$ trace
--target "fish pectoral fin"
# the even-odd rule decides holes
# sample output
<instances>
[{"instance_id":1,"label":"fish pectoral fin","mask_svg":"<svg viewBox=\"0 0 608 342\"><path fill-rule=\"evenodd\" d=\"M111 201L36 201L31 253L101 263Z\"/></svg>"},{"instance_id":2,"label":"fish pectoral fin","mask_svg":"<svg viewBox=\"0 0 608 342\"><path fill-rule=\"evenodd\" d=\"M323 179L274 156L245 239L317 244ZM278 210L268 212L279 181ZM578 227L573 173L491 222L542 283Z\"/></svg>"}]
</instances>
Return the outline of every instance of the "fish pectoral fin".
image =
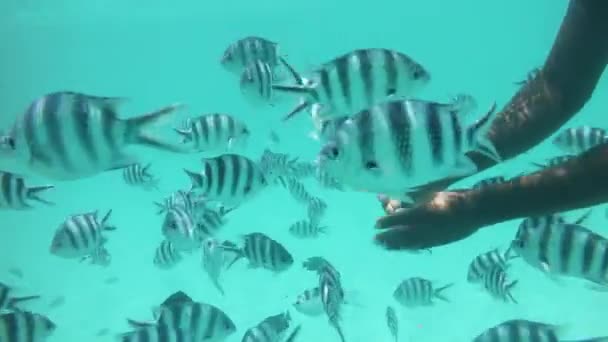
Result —
<instances>
[{"instance_id":1,"label":"fish pectoral fin","mask_svg":"<svg viewBox=\"0 0 608 342\"><path fill-rule=\"evenodd\" d=\"M141 328L149 327L151 326L155 326L156 324L156 322L150 322L140 321L129 319L127 319L127 321L128 325L136 329Z\"/></svg>"}]
</instances>

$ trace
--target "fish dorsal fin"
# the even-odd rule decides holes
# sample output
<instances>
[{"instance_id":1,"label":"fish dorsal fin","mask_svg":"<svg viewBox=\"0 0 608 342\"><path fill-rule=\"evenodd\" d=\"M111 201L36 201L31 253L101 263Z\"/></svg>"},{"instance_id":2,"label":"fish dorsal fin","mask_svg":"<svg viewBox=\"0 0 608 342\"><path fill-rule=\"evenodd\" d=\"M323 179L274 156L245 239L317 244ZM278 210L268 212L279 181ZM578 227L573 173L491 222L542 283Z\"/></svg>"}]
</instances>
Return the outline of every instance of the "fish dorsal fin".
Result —
<instances>
[{"instance_id":1,"label":"fish dorsal fin","mask_svg":"<svg viewBox=\"0 0 608 342\"><path fill-rule=\"evenodd\" d=\"M107 109L115 113L121 105L128 101L128 99L124 97L109 97L91 96L87 95L88 99L96 105L101 108Z\"/></svg>"}]
</instances>

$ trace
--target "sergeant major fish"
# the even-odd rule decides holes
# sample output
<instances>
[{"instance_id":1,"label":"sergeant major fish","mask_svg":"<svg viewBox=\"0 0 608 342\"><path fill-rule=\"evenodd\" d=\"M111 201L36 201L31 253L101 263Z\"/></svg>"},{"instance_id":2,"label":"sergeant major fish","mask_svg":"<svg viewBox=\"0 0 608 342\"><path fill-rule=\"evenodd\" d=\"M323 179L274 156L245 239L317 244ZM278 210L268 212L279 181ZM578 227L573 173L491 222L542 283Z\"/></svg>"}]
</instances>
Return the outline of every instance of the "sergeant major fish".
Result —
<instances>
[{"instance_id":1,"label":"sergeant major fish","mask_svg":"<svg viewBox=\"0 0 608 342\"><path fill-rule=\"evenodd\" d=\"M99 221L98 211L88 213L71 215L59 226L54 235L50 249L51 254L64 258L80 258L93 256L102 249L106 240L103 235L103 232L116 230L116 227L109 225L109 219L112 212L111 210Z\"/></svg>"},{"instance_id":2,"label":"sergeant major fish","mask_svg":"<svg viewBox=\"0 0 608 342\"><path fill-rule=\"evenodd\" d=\"M497 265L495 265L483 274L482 281L484 287L487 292L493 297L501 300L505 302L510 302L517 303L511 292L518 282L516 279L510 282L507 281L507 275L504 268Z\"/></svg>"},{"instance_id":3,"label":"sergeant major fish","mask_svg":"<svg viewBox=\"0 0 608 342\"><path fill-rule=\"evenodd\" d=\"M221 65L228 71L235 74L240 75L245 68L253 62L260 61L269 65L271 69L276 68L279 64L278 44L265 38L254 36L247 36L236 41L228 46L225 50L220 61Z\"/></svg>"},{"instance_id":4,"label":"sergeant major fish","mask_svg":"<svg viewBox=\"0 0 608 342\"><path fill-rule=\"evenodd\" d=\"M130 145L141 145L172 152L184 152L181 148L160 140L146 130L152 125L167 117L182 106L177 104L168 106L151 113L129 119L120 119L117 115L117 106L125 100L121 98L98 97L72 92L56 92L38 98L32 103L21 117L17 119L4 143L12 147L13 155L25 166L39 174L55 180L72 180L92 176L107 170L120 168L133 163L133 158L125 154L125 149Z\"/></svg>"},{"instance_id":5,"label":"sergeant major fish","mask_svg":"<svg viewBox=\"0 0 608 342\"><path fill-rule=\"evenodd\" d=\"M382 103L360 112L343 123L334 138L327 142L320 151L318 159L319 168L340 182L357 190L384 194L405 200L412 201L405 193L417 187L443 178L470 175L477 171L477 167L464 153L473 150L478 151L494 160L501 160L493 145L485 136L492 122L493 109L470 126L464 128L461 117L475 107L474 101L470 96L458 96L451 105L419 100L391 101Z\"/></svg>"},{"instance_id":6,"label":"sergeant major fish","mask_svg":"<svg viewBox=\"0 0 608 342\"><path fill-rule=\"evenodd\" d=\"M324 310L329 320L330 325L336 330L342 342L345 342L345 336L342 327L340 323L341 319L341 309L344 302L344 292L339 275L333 267L324 267L319 270L319 289Z\"/></svg>"},{"instance_id":7,"label":"sergeant major fish","mask_svg":"<svg viewBox=\"0 0 608 342\"><path fill-rule=\"evenodd\" d=\"M422 66L407 55L393 50L372 48L355 50L342 55L322 65L314 70L305 82L293 85L273 85L273 89L300 95L304 100L285 117L285 121L307 108L311 108L314 121L318 124L324 119L341 115L351 115L371 106L378 102L393 97L397 98L412 96L430 81L430 75ZM297 79L301 80L304 78L298 75Z\"/></svg>"},{"instance_id":8,"label":"sergeant major fish","mask_svg":"<svg viewBox=\"0 0 608 342\"><path fill-rule=\"evenodd\" d=\"M200 173L184 170L191 180L192 184L192 190L202 195L208 200L212 200L217 201L228 207L234 207L251 198L268 185L265 176L256 163L248 158L240 155L232 154L225 154L220 156L203 160L203 169Z\"/></svg>"},{"instance_id":9,"label":"sergeant major fish","mask_svg":"<svg viewBox=\"0 0 608 342\"><path fill-rule=\"evenodd\" d=\"M40 342L45 341L53 334L56 329L55 323L45 316L27 311L16 311L0 315L0 341L5 342L27 342L31 341Z\"/></svg>"},{"instance_id":10,"label":"sergeant major fish","mask_svg":"<svg viewBox=\"0 0 608 342\"><path fill-rule=\"evenodd\" d=\"M504 253L500 253L499 248L494 249L476 256L469 265L467 276L467 281L474 283L481 281L485 273L489 271L493 266L498 266L506 270L509 266L508 262L513 258L517 256L510 255L511 249L507 249Z\"/></svg>"},{"instance_id":11,"label":"sergeant major fish","mask_svg":"<svg viewBox=\"0 0 608 342\"><path fill-rule=\"evenodd\" d=\"M395 309L391 306L386 307L386 312L385 316L388 329L395 342L398 342L398 332L399 332L397 315L396 314Z\"/></svg>"},{"instance_id":12,"label":"sergeant major fish","mask_svg":"<svg viewBox=\"0 0 608 342\"><path fill-rule=\"evenodd\" d=\"M488 329L473 339L473 342L526 342L530 341L569 342L560 338L560 330L557 325L518 319L505 321L493 327ZM595 338L579 340L570 340L570 342L608 342L608 337Z\"/></svg>"},{"instance_id":13,"label":"sergeant major fish","mask_svg":"<svg viewBox=\"0 0 608 342\"><path fill-rule=\"evenodd\" d=\"M240 83L240 89L245 98L250 104L255 106L268 105L274 106L281 97L271 86L275 83L281 81L282 78L270 64L261 60L256 60L249 63L241 74ZM281 63L294 79L297 84L303 84L304 80L300 79L298 73L281 57L277 57Z\"/></svg>"},{"instance_id":14,"label":"sergeant major fish","mask_svg":"<svg viewBox=\"0 0 608 342\"><path fill-rule=\"evenodd\" d=\"M170 209L166 214L162 227L162 232L166 239L171 242L176 249L180 251L189 251L198 248L202 239L200 234L196 227L196 223L192 215L185 210L179 207Z\"/></svg>"},{"instance_id":15,"label":"sergeant major fish","mask_svg":"<svg viewBox=\"0 0 608 342\"><path fill-rule=\"evenodd\" d=\"M184 127L174 129L182 138L182 144L190 144L195 151L207 153L210 157L231 151L244 148L250 135L250 131L245 123L230 115L219 113L207 114L186 120Z\"/></svg>"},{"instance_id":16,"label":"sergeant major fish","mask_svg":"<svg viewBox=\"0 0 608 342\"><path fill-rule=\"evenodd\" d=\"M396 289L393 294L393 297L402 305L406 307L429 306L434 304L434 299L439 299L447 302L449 300L441 293L454 284L448 284L438 288L434 287L433 283L429 280L418 277L414 277L403 280Z\"/></svg>"},{"instance_id":17,"label":"sergeant major fish","mask_svg":"<svg viewBox=\"0 0 608 342\"><path fill-rule=\"evenodd\" d=\"M324 234L328 231L326 226L321 226L308 220L299 220L292 224L289 228L289 232L296 237L303 238L315 238L322 234Z\"/></svg>"},{"instance_id":18,"label":"sergeant major fish","mask_svg":"<svg viewBox=\"0 0 608 342\"><path fill-rule=\"evenodd\" d=\"M33 208L31 201L43 203L49 205L53 204L43 199L38 195L42 192L54 188L54 186L50 185L32 187L28 187L25 183L24 178L14 173L0 171L0 209L14 209L16 210L29 209Z\"/></svg>"},{"instance_id":19,"label":"sergeant major fish","mask_svg":"<svg viewBox=\"0 0 608 342\"><path fill-rule=\"evenodd\" d=\"M241 342L282 342L290 326L291 318L288 312L283 313L267 317L255 326L246 331Z\"/></svg>"},{"instance_id":20,"label":"sergeant major fish","mask_svg":"<svg viewBox=\"0 0 608 342\"><path fill-rule=\"evenodd\" d=\"M225 246L223 248L229 251L235 252L249 261L249 267L254 268L261 267L276 272L282 272L291 267L294 261L293 256L289 252L282 244L262 233L255 232L243 236L244 243L242 248Z\"/></svg>"},{"instance_id":21,"label":"sergeant major fish","mask_svg":"<svg viewBox=\"0 0 608 342\"><path fill-rule=\"evenodd\" d=\"M168 240L163 240L160 244L156 249L154 254L153 263L156 266L161 269L168 269L172 268L178 264L182 260L182 256L180 251L176 249L172 242Z\"/></svg>"},{"instance_id":22,"label":"sergeant major fish","mask_svg":"<svg viewBox=\"0 0 608 342\"><path fill-rule=\"evenodd\" d=\"M158 179L153 176L150 172L151 164L143 165L138 163L134 163L125 167L122 174L124 180L127 185L133 186L140 187L146 190L157 189L158 191Z\"/></svg>"},{"instance_id":23,"label":"sergeant major fish","mask_svg":"<svg viewBox=\"0 0 608 342\"><path fill-rule=\"evenodd\" d=\"M562 131L552 140L552 143L562 151L566 153L577 154L581 153L597 145L608 142L608 132L604 129L587 126L582 126L574 128L569 128Z\"/></svg>"},{"instance_id":24,"label":"sergeant major fish","mask_svg":"<svg viewBox=\"0 0 608 342\"><path fill-rule=\"evenodd\" d=\"M151 325L149 326L141 327L130 332L119 334L117 337L117 342L198 342L194 339L194 335L190 331L183 329L173 329L166 326L158 325Z\"/></svg>"}]
</instances>

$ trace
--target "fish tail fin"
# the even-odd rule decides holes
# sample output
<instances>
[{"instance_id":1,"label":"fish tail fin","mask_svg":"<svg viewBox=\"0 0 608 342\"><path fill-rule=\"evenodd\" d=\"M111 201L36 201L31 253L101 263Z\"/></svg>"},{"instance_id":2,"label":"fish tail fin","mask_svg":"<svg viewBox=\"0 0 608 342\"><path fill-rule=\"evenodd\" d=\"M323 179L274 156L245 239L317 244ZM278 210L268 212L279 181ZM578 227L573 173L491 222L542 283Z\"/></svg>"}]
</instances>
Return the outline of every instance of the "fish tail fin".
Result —
<instances>
[{"instance_id":1,"label":"fish tail fin","mask_svg":"<svg viewBox=\"0 0 608 342\"><path fill-rule=\"evenodd\" d=\"M184 144L189 142L192 141L192 133L191 129L179 128L174 128L174 130L182 139L181 138L181 143Z\"/></svg>"},{"instance_id":2,"label":"fish tail fin","mask_svg":"<svg viewBox=\"0 0 608 342\"><path fill-rule=\"evenodd\" d=\"M101 222L101 223L105 230L111 231L116 230L116 227L111 225L109 225L109 220L112 213L112 209L110 209L103 218Z\"/></svg>"},{"instance_id":3,"label":"fish tail fin","mask_svg":"<svg viewBox=\"0 0 608 342\"><path fill-rule=\"evenodd\" d=\"M205 181L205 176L200 173L198 173L185 169L183 169L190 179L192 183L192 189L204 187Z\"/></svg>"},{"instance_id":4,"label":"fish tail fin","mask_svg":"<svg viewBox=\"0 0 608 342\"><path fill-rule=\"evenodd\" d=\"M508 297L512 302L516 304L518 303L516 299L513 297L512 293L512 289L518 284L518 280L515 280L510 283L506 285L506 291L505 291Z\"/></svg>"},{"instance_id":5,"label":"fish tail fin","mask_svg":"<svg viewBox=\"0 0 608 342\"><path fill-rule=\"evenodd\" d=\"M185 153L185 150L168 142L163 141L146 131L147 127L157 124L164 119L170 116L177 110L185 106L181 104L174 104L162 108L156 111L126 120L126 141L130 143L143 145L166 151L178 153Z\"/></svg>"},{"instance_id":6,"label":"fish tail fin","mask_svg":"<svg viewBox=\"0 0 608 342\"><path fill-rule=\"evenodd\" d=\"M490 129L496 114L496 105L495 102L488 112L474 123L474 124L467 128L467 143L478 152L495 161L498 163L502 161L502 158L496 149L492 141L488 139L487 135Z\"/></svg>"},{"instance_id":7,"label":"fish tail fin","mask_svg":"<svg viewBox=\"0 0 608 342\"><path fill-rule=\"evenodd\" d=\"M304 80L302 76L282 57L279 57L279 60L281 63L293 78L296 84L300 86L304 85Z\"/></svg>"},{"instance_id":8,"label":"fish tail fin","mask_svg":"<svg viewBox=\"0 0 608 342\"><path fill-rule=\"evenodd\" d=\"M157 202L153 202L157 207L158 208L157 215L160 215L166 212L168 208L167 207L165 204Z\"/></svg>"},{"instance_id":9,"label":"fish tail fin","mask_svg":"<svg viewBox=\"0 0 608 342\"><path fill-rule=\"evenodd\" d=\"M579 225L585 222L590 216L592 212L592 209L589 209L580 217L575 221L573 222L578 225Z\"/></svg>"},{"instance_id":10,"label":"fish tail fin","mask_svg":"<svg viewBox=\"0 0 608 342\"><path fill-rule=\"evenodd\" d=\"M283 121L287 121L310 106L309 102L305 100L301 100L283 119Z\"/></svg>"},{"instance_id":11,"label":"fish tail fin","mask_svg":"<svg viewBox=\"0 0 608 342\"><path fill-rule=\"evenodd\" d=\"M444 301L449 303L449 299L442 294L443 291L453 286L454 284L455 283L451 283L449 284L448 284L435 290L434 291L433 295L434 297Z\"/></svg>"},{"instance_id":12,"label":"fish tail fin","mask_svg":"<svg viewBox=\"0 0 608 342\"><path fill-rule=\"evenodd\" d=\"M38 295L34 295L32 296L28 296L12 298L9 300L8 307L12 309L17 309L17 305L23 302L41 298L42 297Z\"/></svg>"},{"instance_id":13,"label":"fish tail fin","mask_svg":"<svg viewBox=\"0 0 608 342\"><path fill-rule=\"evenodd\" d=\"M55 188L54 187L53 185L44 185L46 186L42 186L32 187L28 188L27 191L26 197L29 199L33 200L49 205L53 205L55 204L51 202L44 199L39 196L39 193L51 189Z\"/></svg>"},{"instance_id":14,"label":"fish tail fin","mask_svg":"<svg viewBox=\"0 0 608 342\"><path fill-rule=\"evenodd\" d=\"M298 336L301 329L301 325L298 325L288 336L285 341L286 342L294 342L297 336Z\"/></svg>"}]
</instances>

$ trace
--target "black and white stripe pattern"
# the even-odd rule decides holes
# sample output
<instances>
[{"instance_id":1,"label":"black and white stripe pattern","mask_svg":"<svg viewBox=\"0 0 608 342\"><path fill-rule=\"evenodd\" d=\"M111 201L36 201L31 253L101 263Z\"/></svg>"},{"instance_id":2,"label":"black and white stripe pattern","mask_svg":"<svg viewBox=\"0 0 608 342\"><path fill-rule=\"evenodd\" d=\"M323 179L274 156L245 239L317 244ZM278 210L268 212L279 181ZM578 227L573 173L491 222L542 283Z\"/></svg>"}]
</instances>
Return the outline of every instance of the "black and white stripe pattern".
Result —
<instances>
[{"instance_id":1,"label":"black and white stripe pattern","mask_svg":"<svg viewBox=\"0 0 608 342\"><path fill-rule=\"evenodd\" d=\"M278 44L262 37L249 36L238 40L227 47L221 59L221 63L223 67L232 72L239 74L249 65L254 62L259 61L267 64L274 69L279 63Z\"/></svg>"},{"instance_id":2,"label":"black and white stripe pattern","mask_svg":"<svg viewBox=\"0 0 608 342\"><path fill-rule=\"evenodd\" d=\"M206 210L196 217L196 229L203 238L215 235L219 230L226 223L224 217L227 212L222 207L220 210L216 210L208 209Z\"/></svg>"},{"instance_id":3,"label":"black and white stripe pattern","mask_svg":"<svg viewBox=\"0 0 608 342\"><path fill-rule=\"evenodd\" d=\"M125 183L131 186L141 187L147 190L154 188L158 190L158 181L150 172L151 164L144 165L137 163L128 166L124 168L122 173L123 179Z\"/></svg>"},{"instance_id":4,"label":"black and white stripe pattern","mask_svg":"<svg viewBox=\"0 0 608 342\"><path fill-rule=\"evenodd\" d=\"M66 258L79 258L92 256L105 243L105 239L102 234L105 230L115 230L116 228L109 225L109 218L112 211L110 210L100 221L97 212L88 213L73 215L67 218L59 227L56 231L53 238L50 251L54 255Z\"/></svg>"},{"instance_id":5,"label":"black and white stripe pattern","mask_svg":"<svg viewBox=\"0 0 608 342\"><path fill-rule=\"evenodd\" d=\"M46 341L49 336L51 336L56 329L56 325L48 318L42 315L26 311L17 311L0 315L0 341L5 342L15 342Z\"/></svg>"},{"instance_id":6,"label":"black and white stripe pattern","mask_svg":"<svg viewBox=\"0 0 608 342\"><path fill-rule=\"evenodd\" d=\"M298 158L293 158L287 154L273 152L269 149L265 149L260 157L259 166L266 177L273 182L279 180L280 177L288 177L294 174L296 166L298 162Z\"/></svg>"},{"instance_id":7,"label":"black and white stripe pattern","mask_svg":"<svg viewBox=\"0 0 608 342\"><path fill-rule=\"evenodd\" d=\"M504 254L500 252L498 248L494 249L489 251L481 254L477 256L473 259L469 265L467 277L467 281L474 283L478 282L482 280L485 273L486 273L491 269L496 266L503 268L505 271L509 265L509 261L513 256L509 254L510 250L509 248Z\"/></svg>"},{"instance_id":8,"label":"black and white stripe pattern","mask_svg":"<svg viewBox=\"0 0 608 342\"><path fill-rule=\"evenodd\" d=\"M196 228L196 223L192 215L185 210L179 207L170 209L166 214L162 227L162 232L166 239L171 242L175 248L181 251L188 251L200 247L201 237L200 233Z\"/></svg>"},{"instance_id":9,"label":"black and white stripe pattern","mask_svg":"<svg viewBox=\"0 0 608 342\"><path fill-rule=\"evenodd\" d=\"M601 285L608 285L608 239L584 227L577 224L566 223L559 219L547 220L538 220L526 219L521 223L511 248L529 264L547 273L582 278Z\"/></svg>"},{"instance_id":10,"label":"black and white stripe pattern","mask_svg":"<svg viewBox=\"0 0 608 342\"><path fill-rule=\"evenodd\" d=\"M290 326L291 318L288 312L275 315L266 318L255 326L246 331L241 342L271 342L280 341L285 337L286 333Z\"/></svg>"},{"instance_id":11,"label":"black and white stripe pattern","mask_svg":"<svg viewBox=\"0 0 608 342\"><path fill-rule=\"evenodd\" d=\"M207 199L218 201L227 206L235 206L251 198L268 185L265 176L255 162L246 157L234 154L226 154L215 158L211 158L203 160L203 169L201 173L196 173L191 171L185 170L192 182L192 188Z\"/></svg>"},{"instance_id":12,"label":"black and white stripe pattern","mask_svg":"<svg viewBox=\"0 0 608 342\"><path fill-rule=\"evenodd\" d=\"M206 203L205 199L198 196L191 191L178 190L160 202L155 202L155 204L158 208L158 214L162 214L166 213L170 209L179 207L195 217L196 217L198 213L203 212L207 210Z\"/></svg>"},{"instance_id":13,"label":"black and white stripe pattern","mask_svg":"<svg viewBox=\"0 0 608 342\"><path fill-rule=\"evenodd\" d=\"M332 117L339 115L351 115L390 97L410 97L430 81L430 75L421 65L405 54L393 50L372 48L355 50L340 56L324 64L312 73L310 79L312 84L293 86L273 86L277 90L303 94L307 95L308 104L319 104L319 110L314 110L313 117L320 119Z\"/></svg>"},{"instance_id":14,"label":"black and white stripe pattern","mask_svg":"<svg viewBox=\"0 0 608 342\"><path fill-rule=\"evenodd\" d=\"M326 172L320 169L318 169L315 173L315 178L318 182L320 186L327 189L331 189L340 191L344 191L344 187L343 186L337 179L331 176Z\"/></svg>"},{"instance_id":15,"label":"black and white stripe pattern","mask_svg":"<svg viewBox=\"0 0 608 342\"><path fill-rule=\"evenodd\" d=\"M384 102L358 113L343 123L335 136L324 145L319 154L319 167L343 184L371 192L402 196L406 189L431 182L450 176L467 175L475 172L477 168L465 155L466 151L475 150L498 159L493 147L484 137L489 127L491 111L469 127L464 127L461 121L460 112L453 109L468 107L460 103L443 104L418 100Z\"/></svg>"},{"instance_id":16,"label":"black and white stripe pattern","mask_svg":"<svg viewBox=\"0 0 608 342\"><path fill-rule=\"evenodd\" d=\"M292 224L289 228L289 232L296 237L301 238L315 238L322 234L325 234L327 230L327 227L316 224L308 220L299 220Z\"/></svg>"},{"instance_id":17,"label":"black and white stripe pattern","mask_svg":"<svg viewBox=\"0 0 608 342\"><path fill-rule=\"evenodd\" d=\"M30 105L22 117L17 120L11 132L11 137L14 141L16 154L22 162L27 163L36 171L50 178L68 180L91 176L104 171L122 166L125 160L125 148L132 143L175 152L184 152L177 147L157 139L145 131L147 127L175 111L180 105L169 106L152 113L129 119L121 119L117 117L117 107L123 99L98 97L72 92L57 92L40 97Z\"/></svg>"},{"instance_id":18,"label":"black and white stripe pattern","mask_svg":"<svg viewBox=\"0 0 608 342\"><path fill-rule=\"evenodd\" d=\"M576 156L574 155L560 155L562 156L558 156L547 159L545 163L531 163L534 165L540 168L548 168L555 167L559 165L563 164L571 160Z\"/></svg>"},{"instance_id":19,"label":"black and white stripe pattern","mask_svg":"<svg viewBox=\"0 0 608 342\"><path fill-rule=\"evenodd\" d=\"M287 177L280 177L279 180L280 184L286 189L287 189L293 198L299 203L308 204L313 197L306 189L304 185L295 178Z\"/></svg>"},{"instance_id":20,"label":"black and white stripe pattern","mask_svg":"<svg viewBox=\"0 0 608 342\"><path fill-rule=\"evenodd\" d=\"M399 341L398 340L399 325L397 315L395 310L392 306L388 306L386 309L385 317L388 329L395 342Z\"/></svg>"},{"instance_id":21,"label":"black and white stripe pattern","mask_svg":"<svg viewBox=\"0 0 608 342\"><path fill-rule=\"evenodd\" d=\"M169 240L163 240L160 245L156 248L153 261L154 265L161 269L168 269L172 268L178 264L182 259L181 253L175 247Z\"/></svg>"},{"instance_id":22,"label":"black and white stripe pattern","mask_svg":"<svg viewBox=\"0 0 608 342\"><path fill-rule=\"evenodd\" d=\"M31 200L49 205L53 204L39 197L39 193L54 187L50 185L33 187L27 187L24 179L16 174L8 172L0 171L0 209L10 209L19 210L32 208Z\"/></svg>"},{"instance_id":23,"label":"black and white stripe pattern","mask_svg":"<svg viewBox=\"0 0 608 342\"><path fill-rule=\"evenodd\" d=\"M578 154L583 152L595 146L608 142L608 133L605 129L586 126L581 126L574 128L569 128L562 131L553 139L553 144L565 153Z\"/></svg>"},{"instance_id":24,"label":"black and white stripe pattern","mask_svg":"<svg viewBox=\"0 0 608 342\"><path fill-rule=\"evenodd\" d=\"M331 264L327 263L327 267L323 267L318 271L319 277L319 286L321 301L323 305L323 308L329 320L330 324L338 333L342 342L345 342L343 330L340 324L341 318L341 309L344 302L344 290L341 283L340 275Z\"/></svg>"},{"instance_id":25,"label":"black and white stripe pattern","mask_svg":"<svg viewBox=\"0 0 608 342\"><path fill-rule=\"evenodd\" d=\"M266 104L272 104L274 91L273 93L272 85L274 81L274 73L272 68L268 63L258 60L248 65L243 72L240 79L240 89L246 100L250 103L255 105Z\"/></svg>"},{"instance_id":26,"label":"black and white stripe pattern","mask_svg":"<svg viewBox=\"0 0 608 342\"><path fill-rule=\"evenodd\" d=\"M324 313L323 304L321 301L321 294L320 290L317 285L316 287L304 290L297 298L293 305L296 310L301 313L310 316L316 316L320 315Z\"/></svg>"},{"instance_id":27,"label":"black and white stripe pattern","mask_svg":"<svg viewBox=\"0 0 608 342\"><path fill-rule=\"evenodd\" d=\"M453 285L452 283L436 289L431 281L420 277L414 277L403 280L396 289L393 294L393 297L401 304L406 307L427 306L434 304L434 299L440 299L444 301L448 301L448 299L442 295L442 292Z\"/></svg>"},{"instance_id":28,"label":"black and white stripe pattern","mask_svg":"<svg viewBox=\"0 0 608 342\"><path fill-rule=\"evenodd\" d=\"M497 299L501 300L505 302L510 302L517 303L511 292L513 288L518 282L517 280L512 281L508 282L506 273L505 268L499 265L495 265L483 274L482 279L484 289L493 297Z\"/></svg>"},{"instance_id":29,"label":"black and white stripe pattern","mask_svg":"<svg viewBox=\"0 0 608 342\"><path fill-rule=\"evenodd\" d=\"M538 322L523 320L510 320L501 323L493 327L488 329L476 337L472 342L521 342L550 341L561 341L556 332L557 326L554 324L549 324Z\"/></svg>"},{"instance_id":30,"label":"black and white stripe pattern","mask_svg":"<svg viewBox=\"0 0 608 342\"><path fill-rule=\"evenodd\" d=\"M194 150L211 154L225 153L231 150L243 147L247 141L250 133L246 124L232 115L219 113L213 113L187 119L183 127L175 130L182 138L182 143L188 143Z\"/></svg>"},{"instance_id":31,"label":"black and white stripe pattern","mask_svg":"<svg viewBox=\"0 0 608 342\"><path fill-rule=\"evenodd\" d=\"M307 210L309 221L314 225L318 225L324 216L327 209L327 204L321 199L317 197L311 197L309 201Z\"/></svg>"},{"instance_id":32,"label":"black and white stripe pattern","mask_svg":"<svg viewBox=\"0 0 608 342\"><path fill-rule=\"evenodd\" d=\"M277 272L281 272L290 268L294 261L292 256L282 244L262 233L251 233L244 236L244 243L241 254L249 260L251 266L256 267L260 267Z\"/></svg>"},{"instance_id":33,"label":"black and white stripe pattern","mask_svg":"<svg viewBox=\"0 0 608 342\"><path fill-rule=\"evenodd\" d=\"M194 337L191 341L203 341L207 340L214 341L222 341L236 331L236 327L230 317L223 311L217 307L206 303L192 302L180 304L161 306L157 326L163 327L167 327L173 330L182 329L188 332Z\"/></svg>"}]
</instances>

